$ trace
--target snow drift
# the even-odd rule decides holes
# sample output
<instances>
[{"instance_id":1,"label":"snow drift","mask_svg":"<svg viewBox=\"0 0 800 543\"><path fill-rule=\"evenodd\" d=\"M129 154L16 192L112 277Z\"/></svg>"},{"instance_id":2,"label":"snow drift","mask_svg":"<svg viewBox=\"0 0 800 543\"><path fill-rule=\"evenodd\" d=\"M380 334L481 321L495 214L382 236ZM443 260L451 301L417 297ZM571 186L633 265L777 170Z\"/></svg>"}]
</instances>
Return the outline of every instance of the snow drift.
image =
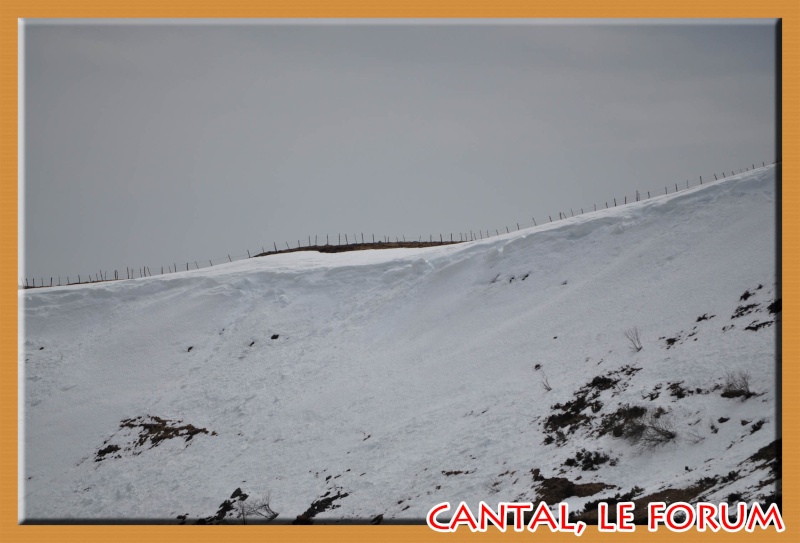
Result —
<instances>
[{"instance_id":1,"label":"snow drift","mask_svg":"<svg viewBox=\"0 0 800 543\"><path fill-rule=\"evenodd\" d=\"M443 247L329 254L296 252L150 278L20 292L24 324L19 360L25 417L22 426L21 514L26 521L92 520L186 522L230 522L270 520L258 506L268 502L277 522L390 522L421 520L433 504L445 501L567 501L573 511L600 499L779 500L780 456L777 421L776 332L780 325L779 287L776 283L776 168L772 166L699 187L475 242ZM672 433L654 442L644 438L655 423ZM637 329L642 347L638 353L624 334Z\"/></svg>"}]
</instances>

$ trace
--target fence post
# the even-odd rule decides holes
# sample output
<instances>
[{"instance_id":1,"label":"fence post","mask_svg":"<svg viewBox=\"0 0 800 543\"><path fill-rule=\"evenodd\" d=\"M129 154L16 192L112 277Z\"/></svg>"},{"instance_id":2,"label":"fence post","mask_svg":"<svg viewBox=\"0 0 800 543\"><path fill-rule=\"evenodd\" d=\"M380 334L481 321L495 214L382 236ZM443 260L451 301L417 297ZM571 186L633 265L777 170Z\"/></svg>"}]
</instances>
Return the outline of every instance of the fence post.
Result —
<instances>
[{"instance_id":1,"label":"fence post","mask_svg":"<svg viewBox=\"0 0 800 543\"><path fill-rule=\"evenodd\" d=\"M196 269L199 269L199 265L198 265L197 261L195 261L196 267ZM263 248L262 247L262 249L263 249ZM263 251L262 250L262 252L263 252ZM148 269L148 271L149 271L149 270Z\"/></svg>"},{"instance_id":2,"label":"fence post","mask_svg":"<svg viewBox=\"0 0 800 543\"><path fill-rule=\"evenodd\" d=\"M675 187L676 193L678 190L678 186L676 182Z\"/></svg>"},{"instance_id":3,"label":"fence post","mask_svg":"<svg viewBox=\"0 0 800 543\"><path fill-rule=\"evenodd\" d=\"M509 233L509 229L507 225L506 227L507 231L507 233Z\"/></svg>"},{"instance_id":4,"label":"fence post","mask_svg":"<svg viewBox=\"0 0 800 543\"><path fill-rule=\"evenodd\" d=\"M277 249L276 242L273 242L274 250L277 254Z\"/></svg>"},{"instance_id":5,"label":"fence post","mask_svg":"<svg viewBox=\"0 0 800 543\"><path fill-rule=\"evenodd\" d=\"M535 226L537 226L535 219L535 217L532 217L532 219L534 223Z\"/></svg>"},{"instance_id":6,"label":"fence post","mask_svg":"<svg viewBox=\"0 0 800 543\"><path fill-rule=\"evenodd\" d=\"M247 250L248 258L251 258L251 256L248 248ZM188 270L188 262L187 264L187 272ZM298 244L299 246L299 243Z\"/></svg>"},{"instance_id":7,"label":"fence post","mask_svg":"<svg viewBox=\"0 0 800 543\"><path fill-rule=\"evenodd\" d=\"M548 215L549 221L550 222L552 222L552 217Z\"/></svg>"},{"instance_id":8,"label":"fence post","mask_svg":"<svg viewBox=\"0 0 800 543\"><path fill-rule=\"evenodd\" d=\"M614 197L614 205L616 208L617 204L616 199Z\"/></svg>"},{"instance_id":9,"label":"fence post","mask_svg":"<svg viewBox=\"0 0 800 543\"><path fill-rule=\"evenodd\" d=\"M291 250L290 249L288 242L285 242L287 247L287 250Z\"/></svg>"},{"instance_id":10,"label":"fence post","mask_svg":"<svg viewBox=\"0 0 800 543\"><path fill-rule=\"evenodd\" d=\"M700 185L704 184L703 183L702 180L702 176L699 176L700 181Z\"/></svg>"}]
</instances>

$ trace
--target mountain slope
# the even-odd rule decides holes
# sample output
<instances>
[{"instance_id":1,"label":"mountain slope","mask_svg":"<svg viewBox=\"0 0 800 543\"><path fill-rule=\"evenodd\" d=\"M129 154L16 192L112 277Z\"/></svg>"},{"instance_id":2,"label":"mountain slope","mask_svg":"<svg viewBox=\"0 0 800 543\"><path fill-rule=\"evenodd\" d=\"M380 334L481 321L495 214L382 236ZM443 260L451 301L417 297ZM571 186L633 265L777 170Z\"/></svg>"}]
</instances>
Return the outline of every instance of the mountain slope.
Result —
<instances>
[{"instance_id":1,"label":"mountain slope","mask_svg":"<svg viewBox=\"0 0 800 543\"><path fill-rule=\"evenodd\" d=\"M471 243L442 247L329 254L301 252L247 260L200 270L128 281L21 292L25 329L20 362L24 384L24 518L29 519L135 519L212 523L238 514L223 504L238 489L249 495L247 503L268 492L278 521L318 522L420 519L438 502L563 499L577 511L587 502L629 492L640 498L670 489L710 499L774 499L775 457L768 447L776 437L776 332L780 317L776 276L776 170L768 167L697 188ZM677 436L647 447L640 427L660 419ZM752 395L723 397L725 380L745 371ZM643 349L634 353L624 332L638 327Z\"/></svg>"}]
</instances>

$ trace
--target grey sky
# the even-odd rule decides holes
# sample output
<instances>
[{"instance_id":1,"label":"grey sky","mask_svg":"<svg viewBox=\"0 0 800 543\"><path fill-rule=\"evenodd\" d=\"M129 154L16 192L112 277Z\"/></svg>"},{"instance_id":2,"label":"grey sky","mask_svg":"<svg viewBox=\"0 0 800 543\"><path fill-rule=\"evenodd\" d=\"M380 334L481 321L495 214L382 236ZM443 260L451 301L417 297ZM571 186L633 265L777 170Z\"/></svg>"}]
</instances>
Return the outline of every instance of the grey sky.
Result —
<instances>
[{"instance_id":1,"label":"grey sky","mask_svg":"<svg viewBox=\"0 0 800 543\"><path fill-rule=\"evenodd\" d=\"M261 250L327 234L421 236L498 229L619 198L703 177L775 159L775 21L722 24L343 24L58 24L28 21L24 31L24 227L26 276L72 276L147 264L154 273L171 263L204 262Z\"/></svg>"}]
</instances>

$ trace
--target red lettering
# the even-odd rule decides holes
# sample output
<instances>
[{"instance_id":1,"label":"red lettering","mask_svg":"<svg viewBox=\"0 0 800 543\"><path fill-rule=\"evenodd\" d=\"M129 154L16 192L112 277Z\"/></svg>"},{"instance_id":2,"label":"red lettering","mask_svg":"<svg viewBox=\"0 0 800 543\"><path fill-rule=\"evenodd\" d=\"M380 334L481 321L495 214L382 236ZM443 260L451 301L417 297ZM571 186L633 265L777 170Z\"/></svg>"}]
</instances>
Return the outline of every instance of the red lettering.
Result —
<instances>
[{"instance_id":1,"label":"red lettering","mask_svg":"<svg viewBox=\"0 0 800 543\"><path fill-rule=\"evenodd\" d=\"M621 502L617 504L617 521L618 525L617 530L621 532L631 532L635 531L635 527L633 523L634 516L631 511L635 508L634 502Z\"/></svg>"},{"instance_id":2,"label":"red lettering","mask_svg":"<svg viewBox=\"0 0 800 543\"><path fill-rule=\"evenodd\" d=\"M478 526L476 521L466 503L462 501L457 509L455 514L450 523L450 530L455 531L460 524L469 524L471 531L476 531Z\"/></svg>"},{"instance_id":3,"label":"red lettering","mask_svg":"<svg viewBox=\"0 0 800 543\"><path fill-rule=\"evenodd\" d=\"M539 524L544 524L548 525L553 533L559 529L555 519L549 509L547 504L544 502L540 502L532 519L528 526L528 530L532 531L532 532L536 530Z\"/></svg>"},{"instance_id":4,"label":"red lettering","mask_svg":"<svg viewBox=\"0 0 800 543\"><path fill-rule=\"evenodd\" d=\"M743 502L739 502L736 507L737 509L737 519L735 524L730 524L729 522L728 503L720 503L719 508L719 516L722 527L725 531L734 532L741 530L746 522L747 511L746 510L747 505Z\"/></svg>"},{"instance_id":5,"label":"red lettering","mask_svg":"<svg viewBox=\"0 0 800 543\"><path fill-rule=\"evenodd\" d=\"M533 510L533 505L530 503L525 503L521 504L515 503L506 504L507 508L514 511L515 518L514 527L515 531L520 532L524 530L523 523L524 520L523 515L523 511L529 511Z\"/></svg>"},{"instance_id":6,"label":"red lettering","mask_svg":"<svg viewBox=\"0 0 800 543\"><path fill-rule=\"evenodd\" d=\"M691 505L685 502L677 502L670 505L666 514L666 523L669 529L676 532L683 532L688 530L694 522L695 518L695 512ZM681 511L685 512L686 520L681 524L675 523L674 515Z\"/></svg>"},{"instance_id":7,"label":"red lettering","mask_svg":"<svg viewBox=\"0 0 800 543\"><path fill-rule=\"evenodd\" d=\"M602 502L598 504L598 530L601 532L612 532L616 531L616 525L608 523L608 506L606 502Z\"/></svg>"},{"instance_id":8,"label":"red lettering","mask_svg":"<svg viewBox=\"0 0 800 543\"><path fill-rule=\"evenodd\" d=\"M780 512L774 502L769 507L765 516L759 504L754 502L752 505L750 515L747 523L746 532L753 532L756 523L760 525L762 529L766 529L771 519L775 527L778 532L783 532L785 528Z\"/></svg>"},{"instance_id":9,"label":"red lettering","mask_svg":"<svg viewBox=\"0 0 800 543\"><path fill-rule=\"evenodd\" d=\"M663 502L653 502L648 504L648 529L651 533L657 531L658 527L658 522L664 520L664 515L662 514L666 508L666 504Z\"/></svg>"},{"instance_id":10,"label":"red lettering","mask_svg":"<svg viewBox=\"0 0 800 543\"><path fill-rule=\"evenodd\" d=\"M487 520L492 522L501 532L505 532L506 526L505 504L501 503L498 506L498 510L497 515L485 502L481 501L479 507L479 531L484 532L487 530Z\"/></svg>"},{"instance_id":11,"label":"red lettering","mask_svg":"<svg viewBox=\"0 0 800 543\"><path fill-rule=\"evenodd\" d=\"M430 528L436 531L441 532L449 532L449 526L437 523L436 517L439 512L449 510L450 506L449 502L443 502L433 507L429 512L427 516L427 523Z\"/></svg>"},{"instance_id":12,"label":"red lettering","mask_svg":"<svg viewBox=\"0 0 800 543\"><path fill-rule=\"evenodd\" d=\"M713 504L705 502L700 502L697 507L698 518L697 521L697 530L702 532L706 530L706 526L714 532L719 531L720 527L719 523L713 518L716 513L717 508Z\"/></svg>"}]
</instances>

